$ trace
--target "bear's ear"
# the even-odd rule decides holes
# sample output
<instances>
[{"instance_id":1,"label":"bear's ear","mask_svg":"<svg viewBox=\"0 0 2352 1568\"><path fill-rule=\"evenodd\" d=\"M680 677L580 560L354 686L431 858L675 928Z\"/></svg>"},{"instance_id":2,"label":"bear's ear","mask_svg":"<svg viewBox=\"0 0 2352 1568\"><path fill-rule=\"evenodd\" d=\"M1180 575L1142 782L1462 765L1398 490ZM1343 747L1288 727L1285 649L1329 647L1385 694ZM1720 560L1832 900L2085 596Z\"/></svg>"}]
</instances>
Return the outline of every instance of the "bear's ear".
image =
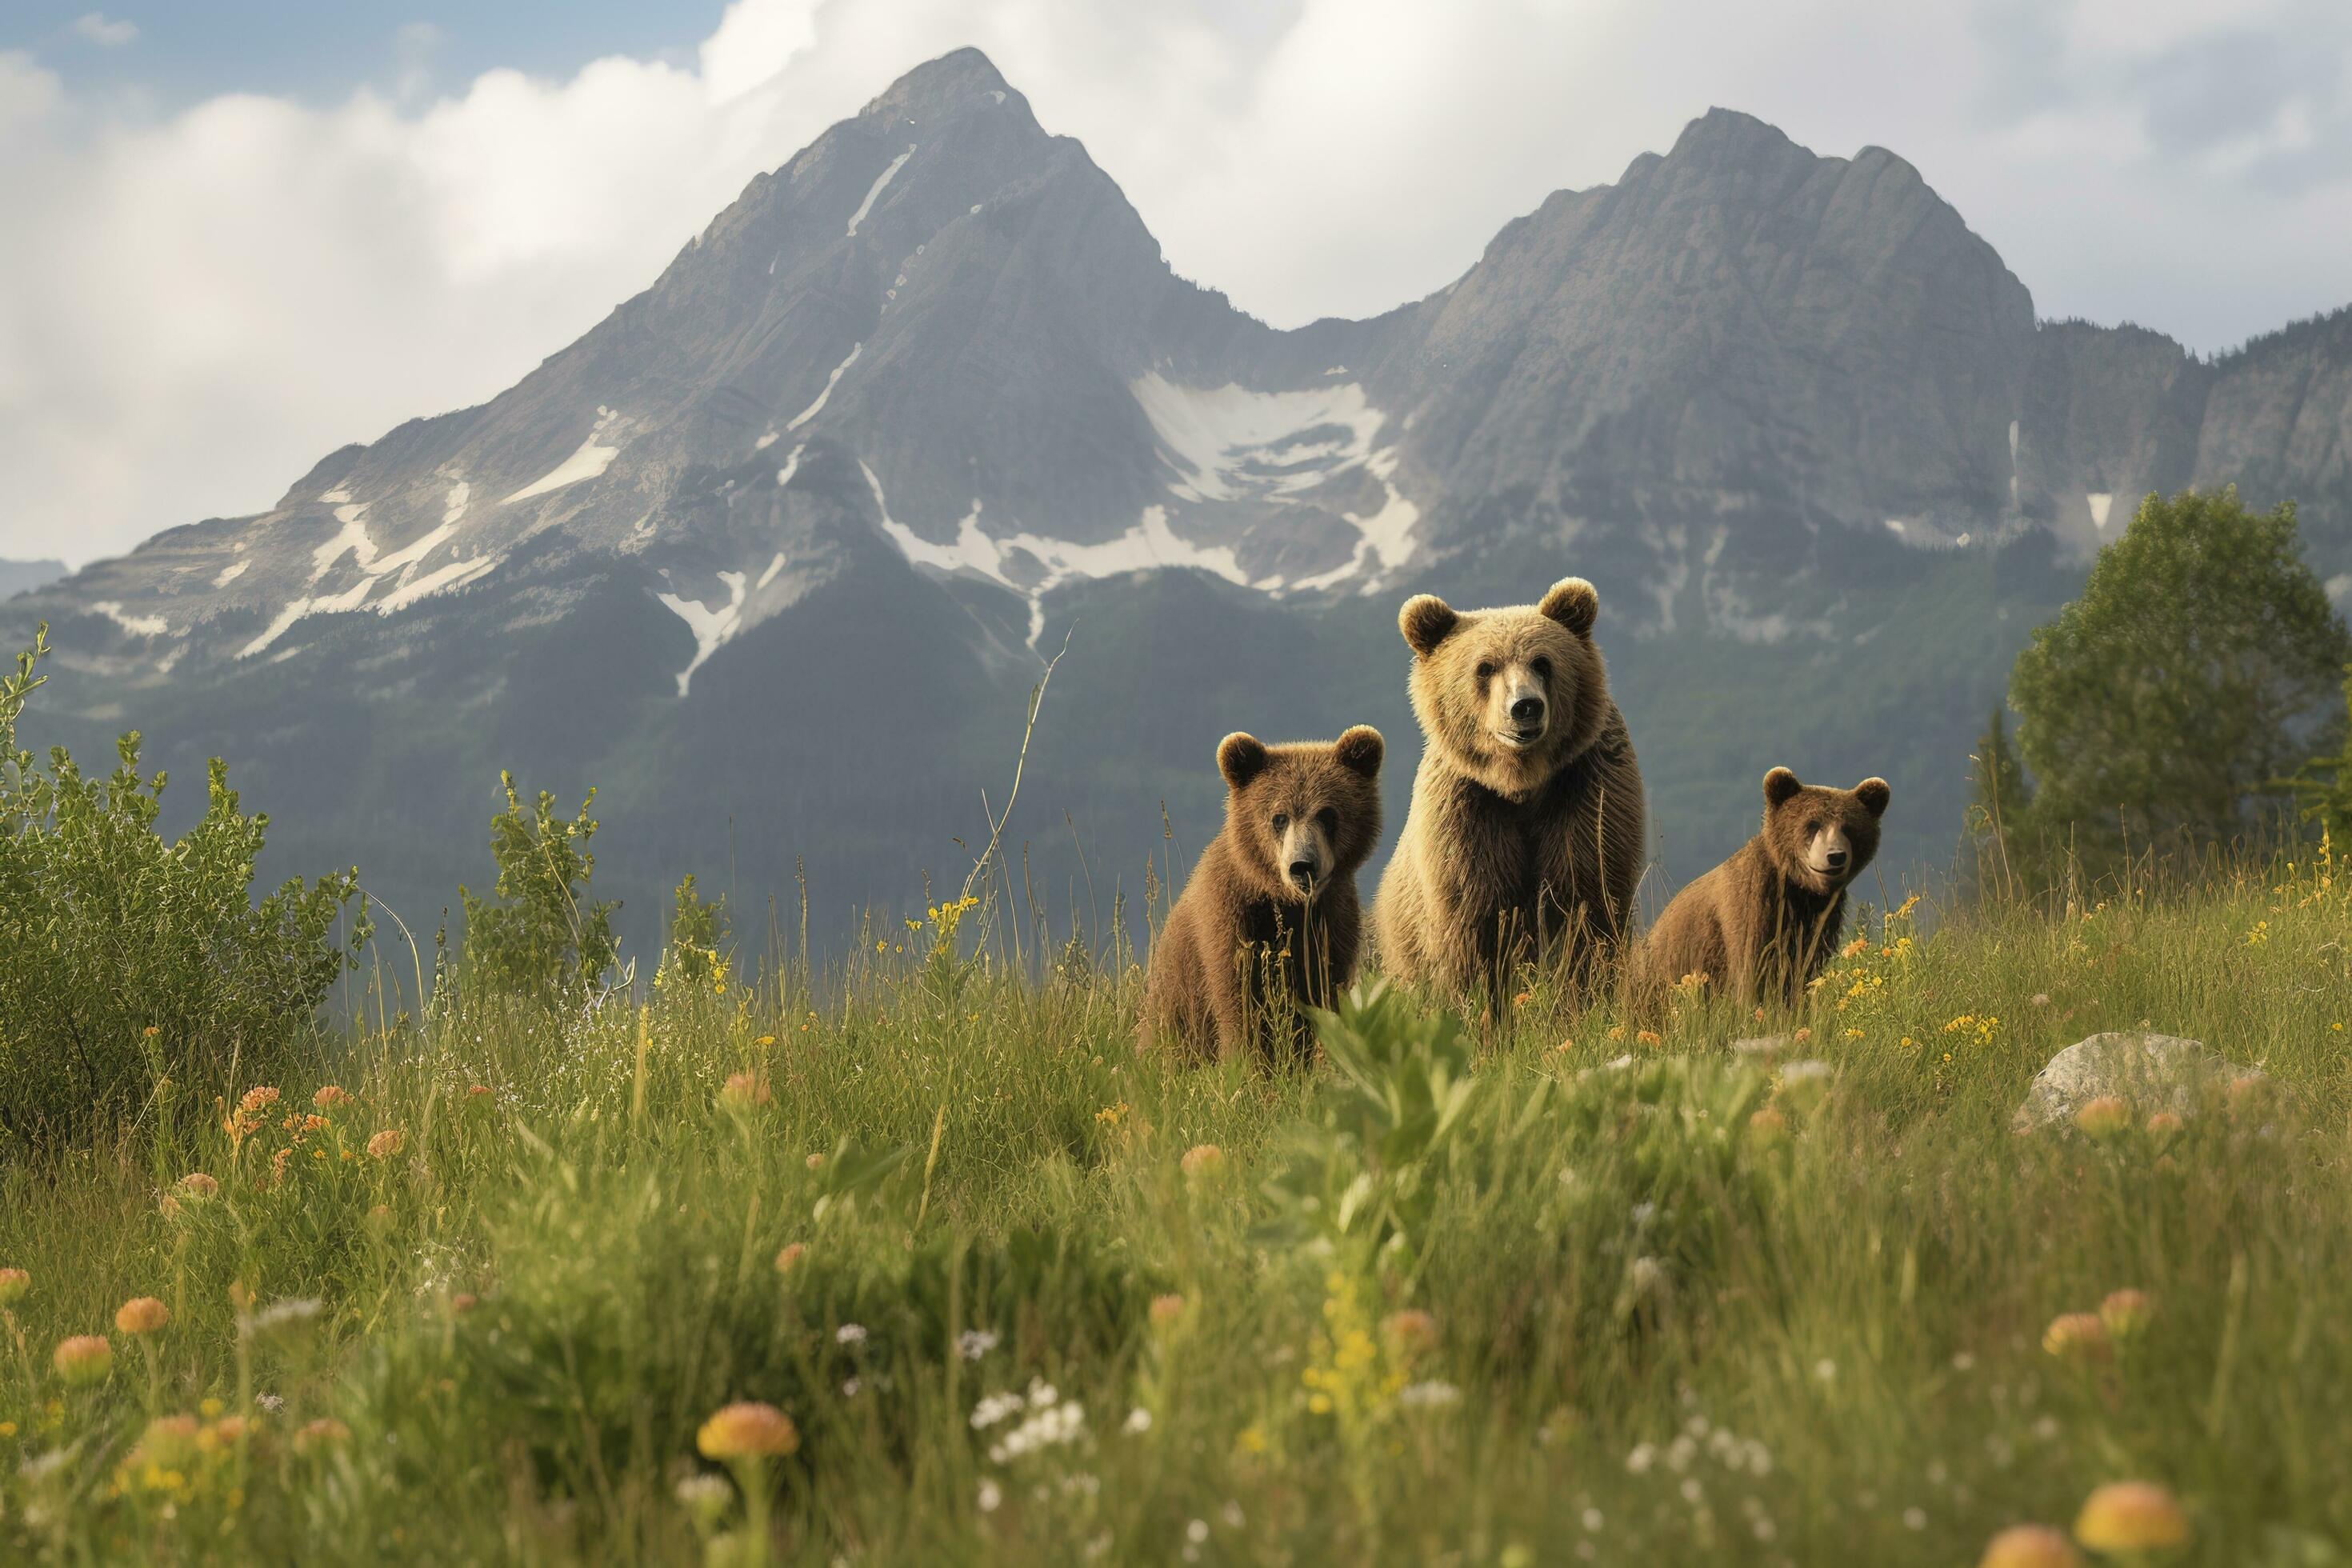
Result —
<instances>
[{"instance_id":1,"label":"bear's ear","mask_svg":"<svg viewBox=\"0 0 2352 1568\"><path fill-rule=\"evenodd\" d=\"M1589 636L1597 618L1598 605L1597 589L1588 581L1578 576L1561 579L1550 588L1538 605L1538 612L1563 626L1580 637Z\"/></svg>"},{"instance_id":2,"label":"bear's ear","mask_svg":"<svg viewBox=\"0 0 2352 1568\"><path fill-rule=\"evenodd\" d=\"M1763 778L1763 795L1769 805L1778 805L1799 793L1802 786L1797 776L1786 767L1774 767Z\"/></svg>"},{"instance_id":3,"label":"bear's ear","mask_svg":"<svg viewBox=\"0 0 2352 1568\"><path fill-rule=\"evenodd\" d=\"M1341 765L1367 778L1377 778L1384 757L1384 740L1378 731L1369 726L1359 725L1349 729L1340 735L1335 744L1335 758Z\"/></svg>"},{"instance_id":4,"label":"bear's ear","mask_svg":"<svg viewBox=\"0 0 2352 1568\"><path fill-rule=\"evenodd\" d=\"M1418 657L1428 657L1454 630L1461 620L1458 614L1436 595L1422 595L1409 599L1400 610L1399 626L1404 639Z\"/></svg>"},{"instance_id":5,"label":"bear's ear","mask_svg":"<svg viewBox=\"0 0 2352 1568\"><path fill-rule=\"evenodd\" d=\"M1239 790L1246 785L1265 770L1271 757L1265 745L1246 732L1234 732L1224 738L1218 748L1217 759L1220 771L1231 789Z\"/></svg>"},{"instance_id":6,"label":"bear's ear","mask_svg":"<svg viewBox=\"0 0 2352 1568\"><path fill-rule=\"evenodd\" d=\"M1891 799L1891 787L1883 778L1873 776L1857 784L1853 793L1874 818L1882 816Z\"/></svg>"}]
</instances>

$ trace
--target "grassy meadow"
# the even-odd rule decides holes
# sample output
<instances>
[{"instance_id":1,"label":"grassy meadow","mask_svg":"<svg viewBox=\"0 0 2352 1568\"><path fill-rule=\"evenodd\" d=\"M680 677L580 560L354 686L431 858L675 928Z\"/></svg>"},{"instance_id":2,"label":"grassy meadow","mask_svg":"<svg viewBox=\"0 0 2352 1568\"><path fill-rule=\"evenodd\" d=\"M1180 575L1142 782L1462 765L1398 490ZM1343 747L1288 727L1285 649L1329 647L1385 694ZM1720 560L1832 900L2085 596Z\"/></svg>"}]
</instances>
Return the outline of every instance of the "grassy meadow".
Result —
<instances>
[{"instance_id":1,"label":"grassy meadow","mask_svg":"<svg viewBox=\"0 0 2352 1568\"><path fill-rule=\"evenodd\" d=\"M1328 1026L1327 1060L1295 1076L1136 1059L1137 970L1073 952L1038 979L978 956L986 909L886 933L822 983L708 984L560 1016L458 992L418 1027L393 1019L320 1044L304 1068L71 1152L1 1170L0 1279L0 1560L30 1562L1975 1563L2002 1529L2035 1521L2066 1533L2104 1483L2152 1482L2182 1513L2182 1544L2089 1561L2322 1565L2352 1550L2352 903L2326 861L2158 875L2081 894L1930 911L1874 910L1802 1012L1761 1018L1687 993L1654 1031L1536 984L1505 1019L1469 1025L1391 993ZM2010 1117L2046 1058L2093 1031L2145 1027L2193 1037L2268 1075L2179 1119L2020 1137Z\"/></svg>"}]
</instances>

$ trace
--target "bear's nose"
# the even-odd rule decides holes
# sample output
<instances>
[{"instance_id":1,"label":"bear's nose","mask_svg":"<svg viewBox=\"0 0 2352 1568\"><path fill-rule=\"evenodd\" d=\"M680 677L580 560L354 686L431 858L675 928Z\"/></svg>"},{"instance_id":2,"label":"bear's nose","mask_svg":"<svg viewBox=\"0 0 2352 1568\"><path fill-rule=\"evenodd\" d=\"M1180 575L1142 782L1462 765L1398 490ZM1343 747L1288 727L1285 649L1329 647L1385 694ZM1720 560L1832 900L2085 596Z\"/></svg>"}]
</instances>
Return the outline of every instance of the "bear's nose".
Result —
<instances>
[{"instance_id":1,"label":"bear's nose","mask_svg":"<svg viewBox=\"0 0 2352 1568\"><path fill-rule=\"evenodd\" d=\"M1849 852L1842 848L1832 848L1826 852L1825 858L1829 869L1833 871L1843 869L1849 858Z\"/></svg>"},{"instance_id":2,"label":"bear's nose","mask_svg":"<svg viewBox=\"0 0 2352 1568\"><path fill-rule=\"evenodd\" d=\"M1303 889L1311 888L1314 880L1316 866L1312 859L1301 858L1291 862L1288 868L1288 874L1293 882Z\"/></svg>"},{"instance_id":3,"label":"bear's nose","mask_svg":"<svg viewBox=\"0 0 2352 1568\"><path fill-rule=\"evenodd\" d=\"M1511 719L1516 722L1523 724L1531 723L1542 716L1544 704L1540 698L1531 696L1522 698L1513 702L1509 710Z\"/></svg>"}]
</instances>

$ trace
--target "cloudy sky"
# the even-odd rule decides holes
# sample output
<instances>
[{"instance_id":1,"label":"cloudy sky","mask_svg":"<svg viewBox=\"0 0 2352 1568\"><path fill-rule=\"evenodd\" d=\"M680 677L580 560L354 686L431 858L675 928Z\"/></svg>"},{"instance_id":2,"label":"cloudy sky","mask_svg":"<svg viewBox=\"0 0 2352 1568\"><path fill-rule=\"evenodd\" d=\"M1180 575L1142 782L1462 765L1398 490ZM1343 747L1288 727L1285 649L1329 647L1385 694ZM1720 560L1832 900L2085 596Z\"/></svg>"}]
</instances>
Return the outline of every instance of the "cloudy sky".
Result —
<instances>
[{"instance_id":1,"label":"cloudy sky","mask_svg":"<svg viewBox=\"0 0 2352 1568\"><path fill-rule=\"evenodd\" d=\"M642 286L757 171L774 166L914 63L969 42L985 48L1052 130L1077 135L1133 199L1177 268L1276 324L1383 310L1457 276L1502 223L1556 188L1604 183L1712 104L1753 111L1823 154L1884 144L1912 161L2030 286L2042 314L2143 322L2205 352L2352 300L2352 8L2333 0L117 0L114 9L13 0L0 11L0 557L110 554L173 522L261 510L327 449L496 393Z\"/></svg>"}]
</instances>

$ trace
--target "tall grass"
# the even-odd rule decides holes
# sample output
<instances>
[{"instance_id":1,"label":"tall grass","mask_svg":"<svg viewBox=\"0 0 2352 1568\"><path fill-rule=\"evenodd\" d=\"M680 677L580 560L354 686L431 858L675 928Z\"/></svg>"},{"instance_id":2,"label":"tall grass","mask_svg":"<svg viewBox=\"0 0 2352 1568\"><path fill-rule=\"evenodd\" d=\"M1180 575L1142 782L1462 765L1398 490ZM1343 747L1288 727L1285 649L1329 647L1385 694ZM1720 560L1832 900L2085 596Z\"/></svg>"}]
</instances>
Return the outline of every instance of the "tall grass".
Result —
<instances>
[{"instance_id":1,"label":"tall grass","mask_svg":"<svg viewBox=\"0 0 2352 1568\"><path fill-rule=\"evenodd\" d=\"M2332 861L2278 868L2216 860L2188 871L1920 917L1875 911L1800 1013L1765 1017L1686 992L1653 1035L1602 1003L1532 984L1507 1016L1454 1037L1419 1005L1378 1004L1310 1074L1177 1067L1131 1053L1138 973L1126 963L980 962L948 905L919 931L882 931L824 988L790 965L777 984L552 1014L461 994L442 1012L336 1041L238 1125L225 1102L199 1128L0 1170L0 1264L29 1277L0 1331L0 1557L58 1561L1970 1562L2004 1525L2068 1522L2095 1485L2145 1479L2183 1500L2199 1563L2327 1563L2352 1542L2352 1197L2351 917ZM2146 1027L2198 1038L2269 1079L2168 1127L2021 1136L2010 1116L2047 1057L2095 1030ZM766 1401L795 1424L795 1453L725 1470L697 1454L697 1428L731 1400ZM2045 1326L2131 1288L2151 1305L2087 1356L2045 1351ZM111 1374L69 1385L50 1353L68 1334L109 1335ZM146 1336L114 1328L131 1297L160 1299L170 1321ZM743 1482L773 1505L748 1529Z\"/></svg>"}]
</instances>

